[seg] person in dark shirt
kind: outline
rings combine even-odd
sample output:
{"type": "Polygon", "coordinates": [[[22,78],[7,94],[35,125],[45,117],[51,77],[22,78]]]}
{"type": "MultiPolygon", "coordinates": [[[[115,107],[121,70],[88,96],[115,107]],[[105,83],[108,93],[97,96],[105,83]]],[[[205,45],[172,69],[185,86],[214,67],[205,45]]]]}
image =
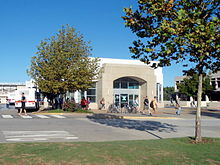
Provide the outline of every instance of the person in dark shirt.
{"type": "Polygon", "coordinates": [[[27,115],[25,107],[26,99],[25,95],[23,94],[25,93],[22,93],[21,100],[21,108],[19,114],[20,116],[24,110],[25,115],[27,115]]]}
{"type": "MultiPolygon", "coordinates": [[[[149,108],[149,100],[147,96],[144,98],[144,111],[147,110],[150,116],[152,116],[151,110],[149,108]]],[[[145,112],[142,113],[144,114],[145,112]]]]}

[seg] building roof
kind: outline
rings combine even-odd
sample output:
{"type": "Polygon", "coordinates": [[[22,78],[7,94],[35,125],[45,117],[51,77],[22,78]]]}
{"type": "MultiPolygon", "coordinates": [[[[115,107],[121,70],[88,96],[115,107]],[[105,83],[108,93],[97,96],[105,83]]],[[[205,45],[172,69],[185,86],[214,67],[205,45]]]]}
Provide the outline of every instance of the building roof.
{"type": "MultiPolygon", "coordinates": [[[[150,66],[150,64],[146,64],[146,63],[140,61],[140,60],[125,59],[121,59],[105,58],[99,58],[100,60],[99,62],[101,66],[106,63],[115,64],[122,64],[137,65],[143,65],[147,66],[146,65],[150,66]]],[[[149,63],[158,63],[158,61],[152,61],[149,63]]]]}
{"type": "Polygon", "coordinates": [[[3,82],[5,83],[0,82],[0,86],[22,86],[26,84],[24,83],[15,83],[17,82],[12,83],[8,82],[3,82]]]}

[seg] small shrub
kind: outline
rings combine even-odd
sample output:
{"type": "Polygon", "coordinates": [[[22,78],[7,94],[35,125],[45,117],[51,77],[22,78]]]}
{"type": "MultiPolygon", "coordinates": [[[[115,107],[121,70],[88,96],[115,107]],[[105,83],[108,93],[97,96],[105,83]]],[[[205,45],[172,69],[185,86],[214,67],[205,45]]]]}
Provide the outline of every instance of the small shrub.
{"type": "Polygon", "coordinates": [[[72,112],[76,111],[77,107],[78,108],[77,104],[73,101],[66,101],[65,103],[64,101],[63,110],[66,111],[72,112]]]}

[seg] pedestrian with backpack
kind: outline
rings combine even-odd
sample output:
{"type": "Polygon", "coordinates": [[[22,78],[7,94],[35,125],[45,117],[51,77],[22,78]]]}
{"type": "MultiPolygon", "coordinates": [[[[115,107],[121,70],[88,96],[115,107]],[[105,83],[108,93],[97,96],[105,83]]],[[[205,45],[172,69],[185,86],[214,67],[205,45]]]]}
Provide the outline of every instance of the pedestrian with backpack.
{"type": "Polygon", "coordinates": [[[158,112],[157,111],[158,105],[157,101],[157,97],[155,95],[150,104],[150,108],[152,108],[154,113],[158,112]]]}

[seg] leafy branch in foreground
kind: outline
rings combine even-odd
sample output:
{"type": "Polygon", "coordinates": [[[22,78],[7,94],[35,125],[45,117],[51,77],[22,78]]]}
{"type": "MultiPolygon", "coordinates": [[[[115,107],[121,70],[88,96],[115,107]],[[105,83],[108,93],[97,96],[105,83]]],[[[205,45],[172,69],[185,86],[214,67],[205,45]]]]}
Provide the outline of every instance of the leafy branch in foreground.
{"type": "Polygon", "coordinates": [[[126,15],[123,17],[126,26],[130,28],[132,32],[136,34],[139,38],[138,40],[133,42],[133,46],[130,47],[130,50],[133,54],[132,58],[137,58],[148,64],[150,60],[159,60],[159,66],[170,66],[172,61],[186,65],[192,63],[189,68],[187,73],[197,73],[199,78],[197,98],[198,103],[197,110],[195,136],[197,141],[202,141],[201,132],[201,107],[202,85],[203,77],[208,71],[215,72],[220,70],[220,11],[220,1],[218,0],[162,0],[137,0],[138,5],[138,9],[134,10],[131,8],[125,8],[124,10],[126,15]]]}

